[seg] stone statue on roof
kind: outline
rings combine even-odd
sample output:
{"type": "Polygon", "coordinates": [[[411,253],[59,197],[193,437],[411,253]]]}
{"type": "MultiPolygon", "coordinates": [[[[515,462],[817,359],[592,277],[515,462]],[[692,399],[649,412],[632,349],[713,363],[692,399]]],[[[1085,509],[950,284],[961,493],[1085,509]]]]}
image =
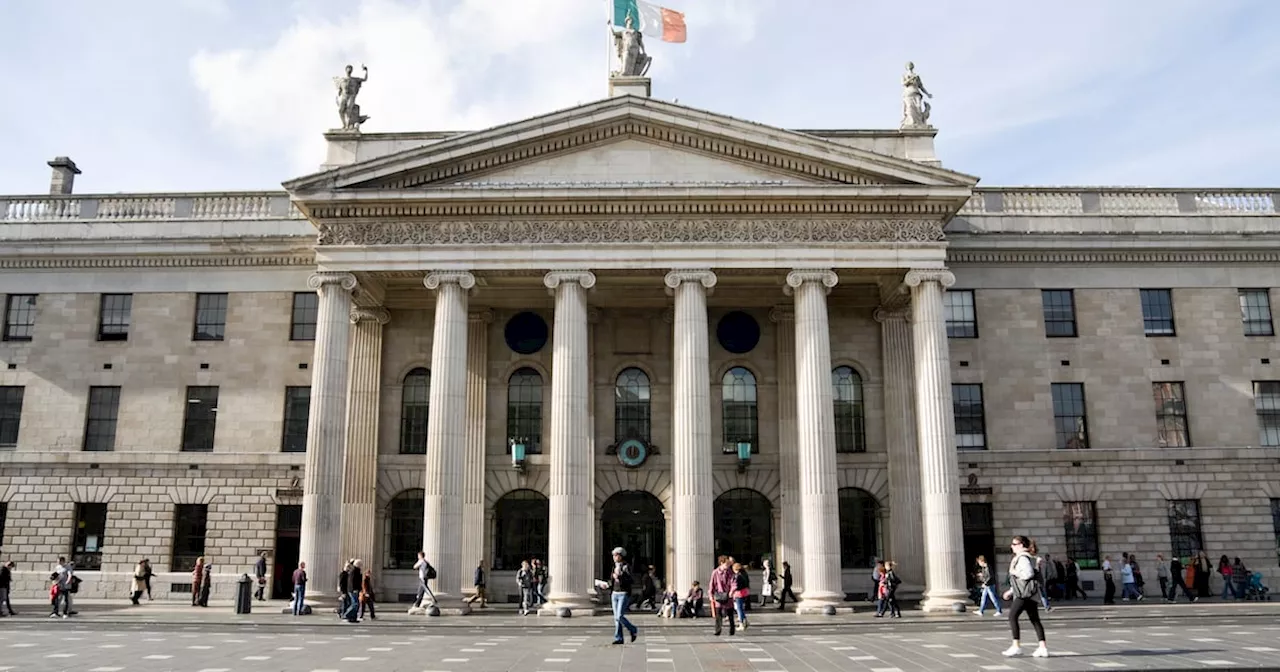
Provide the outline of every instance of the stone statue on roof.
{"type": "Polygon", "coordinates": [[[632,14],[629,10],[625,20],[625,26],[623,30],[613,32],[614,41],[621,69],[612,74],[623,77],[641,77],[645,75],[651,63],[651,58],[645,52],[642,33],[634,27],[634,19],[632,14]]]}
{"type": "Polygon", "coordinates": [[[336,100],[342,125],[341,130],[359,132],[360,125],[367,120],[368,116],[360,114],[360,107],[355,101],[363,83],[368,80],[368,68],[361,64],[364,77],[353,76],[353,68],[350,64],[345,67],[345,75],[332,78],[337,89],[337,96],[336,100]]]}
{"type": "Polygon", "coordinates": [[[914,70],[913,62],[907,62],[906,71],[902,78],[903,94],[903,118],[901,124],[901,128],[929,128],[928,120],[932,106],[926,101],[924,97],[933,98],[931,94],[925,89],[921,78],[914,70]]]}

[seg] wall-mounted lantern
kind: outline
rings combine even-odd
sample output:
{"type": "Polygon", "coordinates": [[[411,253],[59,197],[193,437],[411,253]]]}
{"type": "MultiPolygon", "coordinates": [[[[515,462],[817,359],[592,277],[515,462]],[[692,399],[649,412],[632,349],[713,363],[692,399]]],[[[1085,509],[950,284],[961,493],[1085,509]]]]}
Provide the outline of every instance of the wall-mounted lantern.
{"type": "Polygon", "coordinates": [[[526,445],[523,440],[512,438],[510,441],[510,450],[512,462],[512,466],[518,471],[523,472],[525,468],[526,454],[526,445]]]}
{"type": "Polygon", "coordinates": [[[736,444],[738,460],[738,472],[744,474],[751,461],[751,443],[741,441],[736,444]]]}

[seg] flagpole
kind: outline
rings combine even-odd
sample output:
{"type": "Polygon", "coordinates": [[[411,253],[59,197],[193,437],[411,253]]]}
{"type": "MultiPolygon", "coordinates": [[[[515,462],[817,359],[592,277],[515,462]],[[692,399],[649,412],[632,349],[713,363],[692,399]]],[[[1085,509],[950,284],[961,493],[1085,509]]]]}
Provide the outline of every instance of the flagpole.
{"type": "MultiPolygon", "coordinates": [[[[613,32],[612,28],[613,16],[613,0],[604,0],[604,4],[606,8],[606,83],[611,72],[613,45],[613,32]]],[[[606,90],[606,97],[608,94],[608,90],[606,90]]]]}

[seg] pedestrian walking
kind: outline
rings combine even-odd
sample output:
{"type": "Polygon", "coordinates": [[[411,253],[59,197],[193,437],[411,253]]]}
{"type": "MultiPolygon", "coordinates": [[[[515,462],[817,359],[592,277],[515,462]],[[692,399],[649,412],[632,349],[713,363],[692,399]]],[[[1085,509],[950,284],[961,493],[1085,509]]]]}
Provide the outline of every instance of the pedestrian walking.
{"type": "Polygon", "coordinates": [[[363,575],[359,597],[360,610],[358,616],[358,620],[363,620],[366,608],[372,621],[376,619],[374,584],[371,570],[366,570],[363,575]]]}
{"type": "Polygon", "coordinates": [[[792,589],[793,583],[793,578],[789,562],[784,561],[782,564],[782,582],[783,586],[779,596],[779,610],[784,610],[787,597],[789,596],[793,602],[799,602],[792,589]]]}
{"type": "Polygon", "coordinates": [[[1122,562],[1121,572],[1122,584],[1122,601],[1139,600],[1141,597],[1136,588],[1136,580],[1132,565],[1129,558],[1126,556],[1122,562]]]}
{"type": "Polygon", "coordinates": [[[306,586],[308,579],[306,571],[306,562],[300,562],[297,569],[293,572],[292,581],[294,588],[293,593],[292,612],[294,616],[304,615],[304,603],[306,586]]]}
{"type": "Polygon", "coordinates": [[[144,579],[144,585],[148,601],[153,601],[151,582],[154,574],[150,560],[145,558],[142,561],[144,567],[144,571],[143,575],[144,579]]]}
{"type": "Polygon", "coordinates": [[[1102,564],[1102,568],[1105,588],[1104,593],[1104,605],[1112,605],[1115,603],[1115,595],[1116,589],[1113,574],[1113,570],[1110,555],[1105,555],[1102,564]]]}
{"type": "Polygon", "coordinates": [[[1167,601],[1169,600],[1169,565],[1166,563],[1162,554],[1157,554],[1156,561],[1157,580],[1160,587],[1161,598],[1167,601]]]}
{"type": "Polygon", "coordinates": [[[417,596],[413,607],[417,608],[421,607],[425,596],[429,597],[433,606],[436,604],[436,599],[432,591],[429,586],[429,581],[435,579],[437,575],[436,569],[426,560],[424,551],[418,551],[418,559],[413,568],[417,570],[419,583],[417,596]]]}
{"type": "Polygon", "coordinates": [[[468,604],[472,604],[476,599],[480,599],[480,608],[486,608],[486,575],[485,564],[482,559],[477,565],[473,577],[473,585],[475,589],[475,593],[464,601],[468,604]]]}
{"type": "Polygon", "coordinates": [[[131,594],[130,599],[132,604],[137,607],[140,603],[140,598],[145,591],[145,560],[140,560],[135,567],[131,584],[131,594]]]}
{"type": "Polygon", "coordinates": [[[347,580],[348,592],[347,609],[344,616],[348,623],[358,623],[360,612],[360,594],[363,583],[362,561],[358,559],[352,559],[347,580]]]}
{"type": "Polygon", "coordinates": [[[761,585],[761,607],[768,606],[774,597],[777,577],[770,561],[766,559],[762,562],[763,566],[761,585]]]}
{"type": "Polygon", "coordinates": [[[521,616],[525,616],[532,610],[536,609],[535,582],[533,568],[529,561],[521,561],[521,568],[517,571],[516,578],[517,585],[521,595],[520,610],[519,612],[521,616]]]}
{"type": "Polygon", "coordinates": [[[895,563],[891,561],[885,561],[881,580],[879,605],[876,617],[882,617],[887,609],[891,618],[902,618],[896,596],[896,591],[901,581],[894,571],[895,563]]]}
{"type": "Polygon", "coordinates": [[[615,624],[614,637],[612,644],[619,645],[624,643],[623,636],[624,627],[629,633],[631,643],[637,639],[638,628],[630,622],[626,615],[633,585],[633,580],[629,565],[625,562],[626,552],[622,547],[615,547],[611,553],[614,563],[614,568],[611,574],[611,602],[615,624]]]}
{"type": "Polygon", "coordinates": [[[1073,558],[1068,558],[1066,565],[1066,599],[1074,600],[1078,594],[1081,599],[1087,600],[1088,596],[1081,586],[1079,576],[1080,568],[1078,562],[1073,558]]]}
{"type": "Polygon", "coordinates": [[[549,580],[549,574],[547,566],[540,559],[534,558],[532,568],[534,580],[533,590],[537,606],[547,603],[546,597],[549,580]]]}
{"type": "Polygon", "coordinates": [[[736,590],[736,575],[733,570],[729,556],[721,555],[718,559],[718,566],[712,573],[709,583],[711,598],[712,617],[714,621],[714,635],[719,636],[722,631],[722,620],[728,618],[729,635],[733,636],[736,630],[735,615],[733,605],[733,595],[736,590]]]}
{"type": "Polygon", "coordinates": [[[13,561],[9,561],[0,567],[0,616],[16,616],[17,614],[13,609],[10,600],[12,581],[12,573],[16,566],[13,561]]]}
{"type": "Polygon", "coordinates": [[[995,569],[989,565],[984,555],[979,555],[977,559],[978,573],[977,577],[981,594],[979,608],[976,614],[981,617],[985,615],[986,606],[989,601],[994,608],[997,616],[1003,615],[1001,602],[994,589],[998,584],[995,569]]]}
{"type": "Polygon", "coordinates": [[[1198,599],[1193,593],[1187,583],[1185,577],[1189,574],[1190,566],[1184,568],[1179,558],[1175,556],[1170,560],[1169,567],[1170,577],[1172,581],[1172,585],[1166,599],[1171,603],[1176,601],[1178,589],[1181,588],[1183,592],[1190,602],[1194,602],[1198,599]]]}
{"type": "Polygon", "coordinates": [[[203,581],[205,561],[202,555],[196,559],[194,567],[191,574],[191,607],[199,606],[199,597],[200,591],[203,581]]]}
{"type": "Polygon", "coordinates": [[[254,573],[257,586],[255,597],[258,601],[265,601],[265,589],[267,582],[267,565],[268,551],[263,551],[255,562],[254,573]]]}
{"type": "Polygon", "coordinates": [[[1043,589],[1036,578],[1036,559],[1030,554],[1031,542],[1026,536],[1018,536],[1013,538],[1010,545],[1014,555],[1008,573],[1010,588],[1005,591],[1003,597],[1010,602],[1009,619],[1012,641],[1011,647],[1002,653],[1007,657],[1021,656],[1022,652],[1020,641],[1020,627],[1019,618],[1022,613],[1026,613],[1040,643],[1032,657],[1049,658],[1044,630],[1039,617],[1039,592],[1043,589]]]}
{"type": "Polygon", "coordinates": [[[749,573],[746,567],[740,563],[734,562],[731,567],[735,575],[735,589],[733,595],[733,604],[737,614],[739,622],[738,627],[743,630],[747,629],[748,623],[746,610],[750,594],[750,582],[749,573]]]}
{"type": "Polygon", "coordinates": [[[201,579],[198,603],[200,607],[207,608],[211,592],[212,582],[212,577],[214,572],[212,562],[206,558],[201,579]]]}
{"type": "Polygon", "coordinates": [[[1028,552],[1035,562],[1035,579],[1041,588],[1039,592],[1039,599],[1046,612],[1051,611],[1048,597],[1044,570],[1046,563],[1045,558],[1038,556],[1038,549],[1034,540],[1031,540],[1028,552]]]}

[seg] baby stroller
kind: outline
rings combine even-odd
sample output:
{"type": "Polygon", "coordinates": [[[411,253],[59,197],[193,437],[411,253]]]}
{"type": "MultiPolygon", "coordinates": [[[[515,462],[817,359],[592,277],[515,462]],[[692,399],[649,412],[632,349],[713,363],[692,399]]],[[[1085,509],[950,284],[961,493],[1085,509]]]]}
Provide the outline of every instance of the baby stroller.
{"type": "Polygon", "coordinates": [[[1269,601],[1270,599],[1268,587],[1264,585],[1262,581],[1263,577],[1260,572],[1255,571],[1250,574],[1249,582],[1245,590],[1244,599],[1248,600],[1269,601]]]}

